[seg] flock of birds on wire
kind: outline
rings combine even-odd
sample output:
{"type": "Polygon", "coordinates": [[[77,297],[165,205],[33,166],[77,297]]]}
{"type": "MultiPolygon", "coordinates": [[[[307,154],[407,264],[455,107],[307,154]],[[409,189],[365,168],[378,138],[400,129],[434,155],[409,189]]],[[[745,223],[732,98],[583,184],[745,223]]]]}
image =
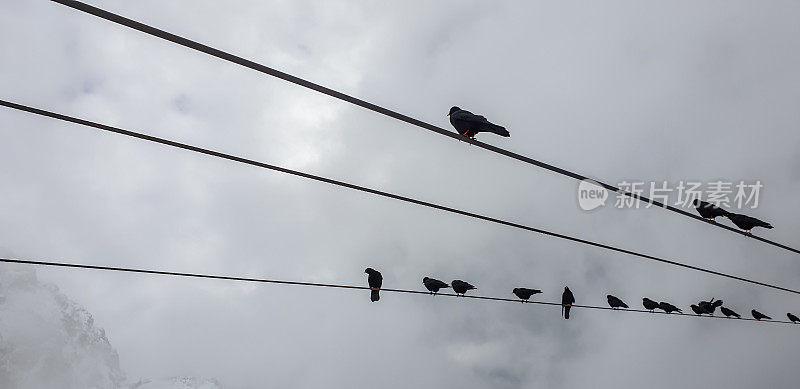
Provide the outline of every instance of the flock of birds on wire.
{"type": "MultiPolygon", "coordinates": [[[[441,289],[452,288],[457,296],[464,296],[468,291],[477,289],[474,285],[462,280],[453,280],[450,284],[431,277],[424,277],[422,283],[431,295],[436,295],[441,289]]],[[[707,314],[713,316],[717,308],[728,318],[741,318],[740,314],[722,305],[723,301],[712,298],[708,301],[700,301],[696,304],[689,305],[693,312],[698,315],[707,314]]],[[[380,297],[379,293],[382,286],[383,278],[380,272],[372,268],[366,268],[365,272],[368,276],[368,283],[370,290],[370,298],[372,302],[379,301],[380,297]]],[[[659,308],[668,314],[675,312],[682,313],[681,309],[668,302],[657,302],[646,297],[642,299],[642,304],[645,309],[652,312],[659,308]]],[[[570,309],[576,301],[574,295],[567,286],[562,294],[561,306],[564,319],[569,319],[570,309]]],[[[533,295],[542,293],[543,290],[520,287],[512,289],[512,293],[518,297],[522,303],[527,302],[533,295]]],[[[612,309],[629,308],[627,304],[619,298],[610,294],[606,296],[608,304],[612,309]]],[[[770,317],[754,309],[750,313],[755,320],[773,320],[770,317]]],[[[787,317],[794,323],[800,322],[800,318],[791,313],[787,313],[787,317]]]]}
{"type": "MultiPolygon", "coordinates": [[[[453,106],[448,114],[451,123],[458,133],[470,139],[475,139],[476,134],[482,132],[489,132],[509,138],[510,134],[504,127],[491,123],[483,116],[453,106]]],[[[749,234],[754,227],[773,228],[771,224],[750,216],[730,212],[710,203],[695,198],[693,204],[702,218],[712,221],[717,217],[727,217],[738,227],[749,234]]],[[[431,277],[424,277],[422,282],[426,289],[433,295],[446,288],[452,288],[457,296],[463,296],[470,290],[477,289],[472,284],[461,280],[453,280],[450,284],[431,277]]],[[[723,306],[723,301],[712,299],[708,301],[701,301],[690,306],[693,312],[698,315],[708,314],[713,316],[717,308],[728,318],[741,318],[739,314],[731,309],[723,306]]],[[[371,292],[371,301],[375,302],[380,299],[379,292],[382,286],[383,277],[379,271],[368,267],[365,271],[368,276],[368,282],[371,292]]],[[[653,312],[657,309],[663,310],[667,314],[675,312],[683,313],[681,309],[667,302],[657,302],[646,297],[642,299],[642,304],[645,309],[653,312]]],[[[570,309],[575,302],[574,294],[566,286],[562,295],[561,307],[564,319],[569,319],[570,309]]],[[[522,303],[527,301],[534,295],[543,292],[537,289],[519,287],[513,289],[512,293],[518,297],[522,303]]],[[[607,298],[608,305],[613,309],[630,308],[627,304],[619,298],[609,294],[607,298]]],[[[751,312],[752,317],[759,321],[764,319],[772,320],[772,318],[754,309],[751,312]]],[[[800,318],[791,313],[787,313],[787,317],[794,323],[800,322],[800,318]]]]}

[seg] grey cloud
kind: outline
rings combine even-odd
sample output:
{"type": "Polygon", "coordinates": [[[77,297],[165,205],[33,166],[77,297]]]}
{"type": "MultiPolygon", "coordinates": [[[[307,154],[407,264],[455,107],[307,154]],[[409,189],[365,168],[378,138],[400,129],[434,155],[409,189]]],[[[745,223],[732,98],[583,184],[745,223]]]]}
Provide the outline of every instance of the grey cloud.
{"type": "MultiPolygon", "coordinates": [[[[797,111],[800,59],[796,47],[798,6],[791,3],[751,4],[746,2],[638,4],[463,3],[203,2],[109,1],[98,5],[448,128],[446,110],[455,104],[487,115],[510,130],[513,137],[486,141],[604,180],[761,179],[766,186],[758,214],[777,226],[764,235],[793,245],[800,230],[793,205],[797,189],[797,111]],[[695,140],[716,139],[712,148],[695,140]]],[[[793,296],[348,191],[4,110],[0,114],[0,243],[23,257],[276,278],[365,283],[364,266],[382,270],[387,287],[420,288],[423,275],[470,280],[485,295],[509,296],[516,285],[544,289],[541,299],[556,301],[567,283],[582,303],[601,304],[611,291],[634,306],[645,295],[687,307],[701,298],[720,297],[741,312],[758,307],[777,316],[797,305],[793,296]]],[[[791,387],[796,380],[793,327],[575,310],[575,320],[559,320],[558,309],[386,294],[378,305],[356,292],[253,285],[44,269],[39,275],[88,308],[119,352],[121,368],[132,377],[211,376],[232,387],[294,386],[359,386],[373,378],[388,386],[536,387],[731,386],[791,387]],[[676,381],[652,380],[663,367],[677,372],[676,381]]],[[[0,5],[0,85],[4,98],[274,163],[547,228],[782,285],[795,286],[800,270],[796,256],[656,209],[579,211],[575,182],[462,144],[47,2],[8,1],[0,5]]]]}

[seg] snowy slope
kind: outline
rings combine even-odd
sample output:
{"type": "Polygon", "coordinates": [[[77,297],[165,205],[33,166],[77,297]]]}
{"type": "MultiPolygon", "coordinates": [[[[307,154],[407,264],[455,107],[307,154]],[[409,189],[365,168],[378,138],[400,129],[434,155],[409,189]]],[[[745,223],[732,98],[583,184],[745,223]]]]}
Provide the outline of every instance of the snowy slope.
{"type": "Polygon", "coordinates": [[[0,389],[28,388],[89,389],[99,388],[174,389],[218,389],[222,387],[215,380],[181,377],[158,380],[146,380],[130,383],[120,368],[118,354],[109,342],[103,329],[96,327],[91,314],[60,292],[56,286],[40,282],[32,268],[25,266],[0,264],[0,389]]]}

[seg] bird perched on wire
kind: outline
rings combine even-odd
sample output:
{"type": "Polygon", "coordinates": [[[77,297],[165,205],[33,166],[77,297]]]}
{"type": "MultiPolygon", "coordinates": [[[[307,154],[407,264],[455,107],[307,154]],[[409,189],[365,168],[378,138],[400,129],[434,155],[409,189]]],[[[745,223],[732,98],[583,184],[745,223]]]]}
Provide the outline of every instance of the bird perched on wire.
{"type": "Polygon", "coordinates": [[[537,289],[521,288],[514,288],[512,292],[514,294],[521,299],[521,302],[524,302],[528,300],[532,295],[542,293],[542,291],[537,289]]]}
{"type": "Polygon", "coordinates": [[[435,278],[423,277],[423,283],[427,290],[431,292],[432,295],[434,295],[441,289],[451,287],[446,283],[435,278]]]}
{"type": "Polygon", "coordinates": [[[693,200],[693,204],[702,218],[714,221],[716,217],[721,217],[728,216],[729,212],[710,203],[697,199],[693,200]]]}
{"type": "Polygon", "coordinates": [[[729,318],[733,316],[733,317],[740,318],[740,315],[734,311],[730,309],[723,306],[719,308],[721,309],[721,311],[725,316],[729,318]]]}
{"type": "Polygon", "coordinates": [[[790,318],[788,319],[794,323],[800,322],[800,318],[791,313],[787,313],[787,317],[790,318]]]}
{"type": "Polygon", "coordinates": [[[645,297],[645,298],[642,299],[642,303],[645,309],[650,310],[648,311],[652,312],[656,309],[659,308],[659,303],[645,297]]]}
{"type": "Polygon", "coordinates": [[[368,284],[371,290],[371,295],[370,297],[372,302],[376,302],[380,299],[379,294],[380,289],[382,285],[383,276],[380,272],[371,268],[366,268],[364,273],[368,274],[368,284]]]}
{"type": "Polygon", "coordinates": [[[681,309],[669,303],[665,302],[660,302],[659,304],[659,308],[663,310],[667,313],[677,312],[681,313],[682,311],[681,309]]]}
{"type": "Polygon", "coordinates": [[[768,229],[772,229],[774,227],[769,223],[765,222],[756,218],[741,214],[729,213],[727,216],[735,225],[746,232],[746,233],[751,234],[752,228],[757,227],[763,227],[768,229]]]}
{"type": "Polygon", "coordinates": [[[453,106],[448,114],[450,122],[459,134],[471,139],[475,139],[475,135],[480,132],[491,132],[504,137],[509,137],[510,133],[503,127],[490,122],[483,116],[474,114],[468,111],[460,109],[459,107],[453,106]]]}
{"type": "Polygon", "coordinates": [[[697,305],[693,304],[689,306],[695,314],[700,315],[701,315],[705,313],[710,313],[705,310],[697,305]]]}
{"type": "Polygon", "coordinates": [[[701,308],[704,312],[709,314],[713,316],[714,313],[717,307],[721,306],[724,302],[721,300],[716,300],[715,302],[713,297],[710,301],[700,301],[698,304],[699,308],[701,308]]]}
{"type": "Polygon", "coordinates": [[[450,283],[455,293],[462,296],[469,290],[473,290],[478,288],[472,285],[467,282],[460,280],[454,280],[450,283]]]}
{"type": "Polygon", "coordinates": [[[562,314],[565,319],[569,319],[569,313],[571,306],[575,303],[575,299],[573,293],[569,289],[566,285],[562,294],[562,314]]]}
{"type": "Polygon", "coordinates": [[[608,296],[607,294],[607,301],[610,307],[614,309],[621,308],[628,308],[630,307],[626,304],[620,299],[614,296],[609,294],[608,296]]]}
{"type": "Polygon", "coordinates": [[[753,309],[752,311],[751,309],[751,314],[753,317],[754,318],[759,321],[763,319],[771,320],[772,318],[753,309]]]}

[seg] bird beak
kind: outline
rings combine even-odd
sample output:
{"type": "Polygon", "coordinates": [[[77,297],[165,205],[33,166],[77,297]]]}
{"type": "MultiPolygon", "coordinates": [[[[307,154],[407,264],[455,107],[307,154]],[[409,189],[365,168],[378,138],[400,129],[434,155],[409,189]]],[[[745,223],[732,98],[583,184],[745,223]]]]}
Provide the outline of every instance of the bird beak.
{"type": "Polygon", "coordinates": [[[450,113],[449,113],[445,116],[450,116],[450,113]]]}

